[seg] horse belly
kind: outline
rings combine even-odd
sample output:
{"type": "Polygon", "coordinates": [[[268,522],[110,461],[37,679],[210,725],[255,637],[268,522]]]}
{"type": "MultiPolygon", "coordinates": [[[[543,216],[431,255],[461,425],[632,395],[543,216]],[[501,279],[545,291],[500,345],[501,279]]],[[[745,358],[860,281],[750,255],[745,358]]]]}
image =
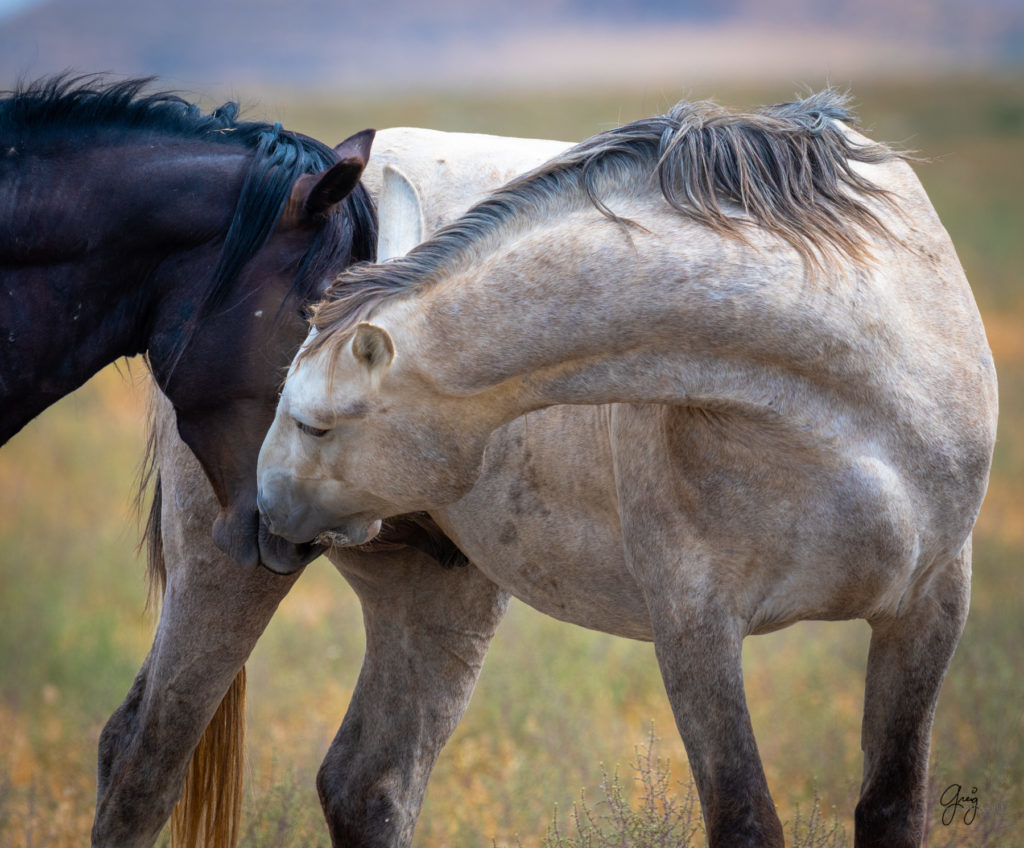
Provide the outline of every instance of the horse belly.
{"type": "Polygon", "coordinates": [[[457,503],[432,513],[442,528],[480,570],[511,594],[543,613],[584,627],[630,638],[651,640],[650,618],[639,587],[625,566],[607,429],[608,406],[556,406],[524,416],[495,431],[488,442],[481,474],[472,490],[457,503]]]}

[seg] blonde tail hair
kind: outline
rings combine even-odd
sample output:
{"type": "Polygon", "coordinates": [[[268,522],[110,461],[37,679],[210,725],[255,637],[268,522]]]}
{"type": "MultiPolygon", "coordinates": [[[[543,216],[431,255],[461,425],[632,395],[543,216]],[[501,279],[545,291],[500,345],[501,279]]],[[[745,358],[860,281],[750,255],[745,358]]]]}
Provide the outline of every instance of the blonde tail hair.
{"type": "Polygon", "coordinates": [[[171,848],[235,848],[240,837],[241,804],[244,773],[244,721],[246,670],[243,666],[229,688],[193,754],[182,795],[171,815],[171,848]]]}

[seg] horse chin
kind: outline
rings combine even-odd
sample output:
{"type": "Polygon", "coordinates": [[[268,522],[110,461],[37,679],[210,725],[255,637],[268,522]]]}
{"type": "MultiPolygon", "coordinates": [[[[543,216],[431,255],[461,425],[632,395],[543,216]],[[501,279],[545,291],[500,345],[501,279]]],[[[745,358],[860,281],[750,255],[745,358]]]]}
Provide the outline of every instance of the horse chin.
{"type": "Polygon", "coordinates": [[[327,549],[316,540],[304,543],[294,543],[271,533],[264,522],[260,517],[258,533],[258,552],[259,564],[275,574],[286,575],[299,571],[327,549]]]}
{"type": "Polygon", "coordinates": [[[382,526],[382,521],[378,519],[366,525],[349,525],[344,528],[332,529],[322,531],[316,538],[315,542],[332,547],[340,547],[357,546],[369,543],[379,534],[382,526]]]}

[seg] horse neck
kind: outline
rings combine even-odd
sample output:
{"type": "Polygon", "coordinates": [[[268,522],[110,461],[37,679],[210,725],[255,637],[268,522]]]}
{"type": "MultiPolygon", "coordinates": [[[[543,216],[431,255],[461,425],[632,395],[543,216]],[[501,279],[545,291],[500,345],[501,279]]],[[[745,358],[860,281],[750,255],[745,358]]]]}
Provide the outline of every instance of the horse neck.
{"type": "Polygon", "coordinates": [[[98,148],[36,156],[33,166],[10,178],[0,200],[0,226],[6,234],[0,240],[0,385],[0,445],[54,401],[80,386],[101,368],[118,358],[145,352],[157,309],[185,309],[194,295],[187,290],[196,284],[195,273],[186,273],[185,258],[225,231],[241,184],[241,153],[215,145],[203,145],[202,156],[179,145],[140,147],[98,148]],[[181,273],[167,270],[180,265],[181,273]]]}
{"type": "Polygon", "coordinates": [[[679,232],[679,219],[653,205],[635,215],[651,232],[615,223],[590,210],[572,212],[554,224],[539,226],[495,250],[488,258],[474,257],[471,269],[453,275],[414,298],[396,302],[393,313],[379,313],[380,323],[394,335],[397,348],[417,351],[413,367],[427,376],[444,396],[488,398],[490,402],[476,405],[507,421],[531,410],[555,404],[679,401],[679,380],[675,377],[684,361],[690,361],[697,347],[678,328],[699,325],[709,292],[703,290],[701,265],[730,248],[722,239],[694,226],[681,253],[651,233],[679,232]]]}

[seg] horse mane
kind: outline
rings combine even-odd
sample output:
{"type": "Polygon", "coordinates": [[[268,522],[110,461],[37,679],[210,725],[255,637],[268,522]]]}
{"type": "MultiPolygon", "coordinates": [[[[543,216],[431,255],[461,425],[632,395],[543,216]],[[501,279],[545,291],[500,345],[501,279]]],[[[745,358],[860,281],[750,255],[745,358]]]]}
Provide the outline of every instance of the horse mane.
{"type": "MultiPolygon", "coordinates": [[[[101,75],[72,76],[66,73],[17,86],[16,90],[0,93],[0,135],[5,144],[16,148],[60,143],[82,145],[83,134],[105,132],[118,143],[133,144],[142,132],[240,147],[253,153],[214,274],[192,318],[193,328],[220,304],[243,265],[259,251],[273,231],[285,207],[293,183],[301,174],[322,172],[339,160],[329,146],[306,136],[284,130],[280,124],[239,120],[240,106],[230,101],[207,114],[174,92],[145,92],[155,77],[109,81],[101,75]]],[[[348,259],[370,261],[376,257],[376,214],[368,194],[361,183],[339,209],[323,220],[300,267],[293,291],[307,301],[313,298],[319,273],[348,259]]]]}
{"type": "Polygon", "coordinates": [[[656,175],[662,195],[680,214],[724,236],[747,243],[747,229],[761,229],[777,235],[794,247],[813,271],[831,257],[863,264],[871,260],[867,235],[886,237],[886,227],[862,198],[892,203],[889,193],[855,171],[851,162],[875,164],[904,157],[883,144],[851,140],[838,122],[855,124],[847,94],[830,88],[795,101],[778,104],[747,113],[733,113],[710,101],[680,102],[665,115],[644,119],[598,134],[498,189],[460,218],[402,257],[380,265],[356,266],[339,275],[314,313],[312,327],[319,331],[299,355],[313,354],[327,343],[342,345],[360,321],[367,320],[381,303],[393,297],[409,296],[435,283],[447,269],[466,258],[479,244],[519,221],[536,220],[551,203],[580,197],[612,220],[629,227],[634,223],[615,214],[602,197],[612,189],[634,189],[656,175]]]}

